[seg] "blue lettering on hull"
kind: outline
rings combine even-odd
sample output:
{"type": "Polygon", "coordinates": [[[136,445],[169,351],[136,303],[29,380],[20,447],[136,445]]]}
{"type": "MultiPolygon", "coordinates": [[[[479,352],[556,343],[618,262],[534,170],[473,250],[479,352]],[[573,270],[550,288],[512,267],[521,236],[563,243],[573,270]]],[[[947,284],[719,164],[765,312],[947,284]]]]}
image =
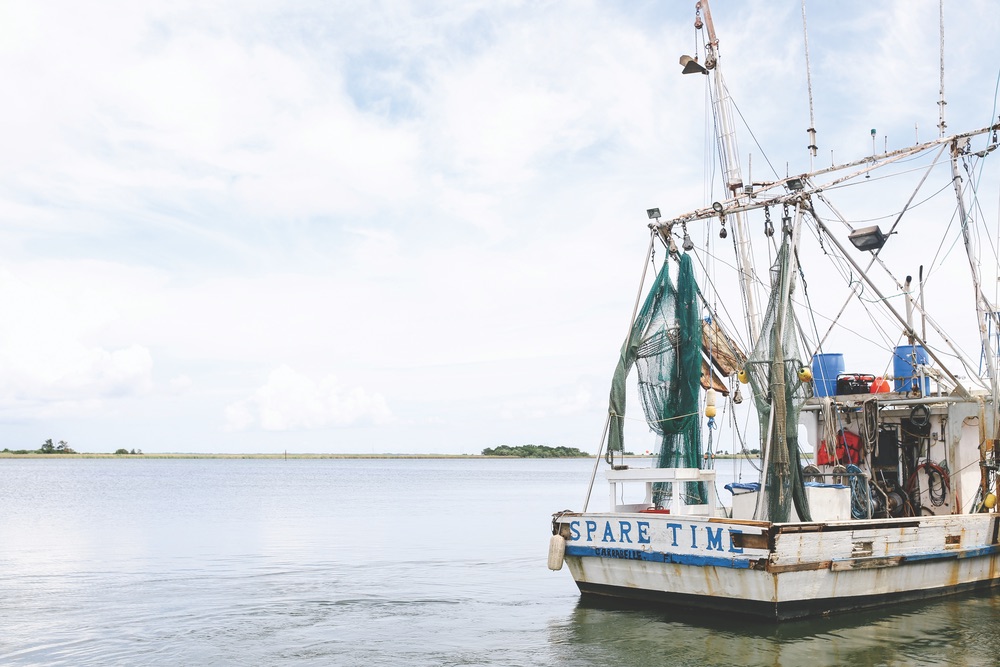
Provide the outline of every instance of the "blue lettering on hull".
{"type": "MultiPolygon", "coordinates": [[[[593,520],[574,520],[569,523],[570,534],[569,542],[579,542],[609,544],[651,544],[650,525],[648,521],[607,520],[600,522],[593,520]]],[[[701,524],[688,524],[691,540],[689,549],[736,553],[743,553],[743,548],[735,545],[733,541],[733,534],[743,534],[739,529],[701,524]]],[[[678,547],[679,532],[686,526],[681,523],[671,522],[664,525],[669,537],[671,547],[678,547]]]]}

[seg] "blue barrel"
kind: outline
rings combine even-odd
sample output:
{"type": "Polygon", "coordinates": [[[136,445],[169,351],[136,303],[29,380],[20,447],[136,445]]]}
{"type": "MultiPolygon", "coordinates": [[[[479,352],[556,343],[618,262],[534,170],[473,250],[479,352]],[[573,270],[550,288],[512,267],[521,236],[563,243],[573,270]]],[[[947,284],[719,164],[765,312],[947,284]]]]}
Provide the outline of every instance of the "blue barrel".
{"type": "MultiPolygon", "coordinates": [[[[915,365],[927,365],[929,361],[929,356],[924,348],[918,345],[912,346],[896,346],[893,359],[894,389],[898,392],[908,392],[919,388],[919,379],[915,365]]],[[[922,395],[930,395],[930,378],[925,376],[922,395]]]]}
{"type": "Polygon", "coordinates": [[[843,354],[839,353],[816,354],[812,361],[812,367],[814,379],[814,396],[824,397],[836,395],[837,376],[845,370],[843,354]]]}

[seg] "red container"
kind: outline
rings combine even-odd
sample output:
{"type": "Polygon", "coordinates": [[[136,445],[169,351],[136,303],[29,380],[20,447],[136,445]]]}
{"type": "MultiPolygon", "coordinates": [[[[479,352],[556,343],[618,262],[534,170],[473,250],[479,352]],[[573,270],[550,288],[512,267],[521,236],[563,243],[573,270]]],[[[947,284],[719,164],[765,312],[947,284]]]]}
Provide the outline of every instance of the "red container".
{"type": "Polygon", "coordinates": [[[885,393],[891,391],[890,383],[883,377],[876,377],[871,384],[870,393],[885,393]]]}

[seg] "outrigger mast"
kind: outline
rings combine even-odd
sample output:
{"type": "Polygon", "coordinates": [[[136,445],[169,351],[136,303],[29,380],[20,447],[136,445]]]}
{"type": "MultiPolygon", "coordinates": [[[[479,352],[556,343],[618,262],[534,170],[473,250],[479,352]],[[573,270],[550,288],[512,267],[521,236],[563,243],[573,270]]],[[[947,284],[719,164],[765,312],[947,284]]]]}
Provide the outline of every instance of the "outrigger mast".
{"type": "MultiPolygon", "coordinates": [[[[708,35],[705,66],[690,66],[692,59],[687,56],[681,56],[681,63],[685,65],[684,73],[701,72],[707,75],[709,70],[713,72],[714,88],[711,92],[720,156],[727,189],[731,197],[737,197],[744,191],[735,132],[732,122],[731,101],[719,64],[718,47],[719,41],[716,35],[708,0],[700,0],[696,5],[695,28],[702,28],[701,12],[708,35]]],[[[750,250],[745,218],[741,211],[734,215],[733,229],[741,282],[746,302],[751,347],[760,333],[760,320],[756,305],[754,273],[750,256],[750,250]]]]}
{"type": "MultiPolygon", "coordinates": [[[[966,138],[961,141],[957,140],[951,141],[951,160],[952,182],[955,190],[964,247],[969,262],[976,304],[977,322],[991,390],[994,429],[993,438],[997,438],[1000,431],[1000,407],[997,403],[1000,398],[994,352],[989,333],[988,318],[993,317],[996,308],[991,306],[982,291],[979,269],[972,246],[969,228],[969,221],[962,192],[962,178],[958,169],[958,157],[964,153],[970,139],[966,138]]],[[[998,126],[993,126],[994,132],[998,126]]],[[[944,123],[942,115],[942,128],[944,123]]]]}

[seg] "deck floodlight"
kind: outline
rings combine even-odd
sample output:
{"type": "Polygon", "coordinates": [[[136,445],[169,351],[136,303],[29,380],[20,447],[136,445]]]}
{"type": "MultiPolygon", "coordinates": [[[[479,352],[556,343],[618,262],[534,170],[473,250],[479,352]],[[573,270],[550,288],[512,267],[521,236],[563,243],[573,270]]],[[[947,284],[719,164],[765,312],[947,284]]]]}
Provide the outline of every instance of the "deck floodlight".
{"type": "Polygon", "coordinates": [[[705,67],[698,63],[697,59],[691,57],[686,55],[682,55],[679,60],[680,65],[683,67],[682,74],[701,73],[707,75],[708,71],[705,67]]]}
{"type": "Polygon", "coordinates": [[[863,251],[878,250],[883,246],[887,238],[876,224],[875,226],[860,228],[850,233],[848,237],[851,243],[858,249],[863,251]]]}
{"type": "Polygon", "coordinates": [[[661,216],[660,210],[657,208],[651,208],[646,210],[649,219],[659,219],[661,216]]]}
{"type": "Polygon", "coordinates": [[[717,214],[721,214],[723,212],[724,208],[722,204],[722,203],[717,201],[712,204],[712,208],[717,214]]]}
{"type": "Polygon", "coordinates": [[[804,189],[804,185],[803,181],[799,178],[792,178],[787,181],[787,187],[792,191],[800,191],[804,189]]]}

